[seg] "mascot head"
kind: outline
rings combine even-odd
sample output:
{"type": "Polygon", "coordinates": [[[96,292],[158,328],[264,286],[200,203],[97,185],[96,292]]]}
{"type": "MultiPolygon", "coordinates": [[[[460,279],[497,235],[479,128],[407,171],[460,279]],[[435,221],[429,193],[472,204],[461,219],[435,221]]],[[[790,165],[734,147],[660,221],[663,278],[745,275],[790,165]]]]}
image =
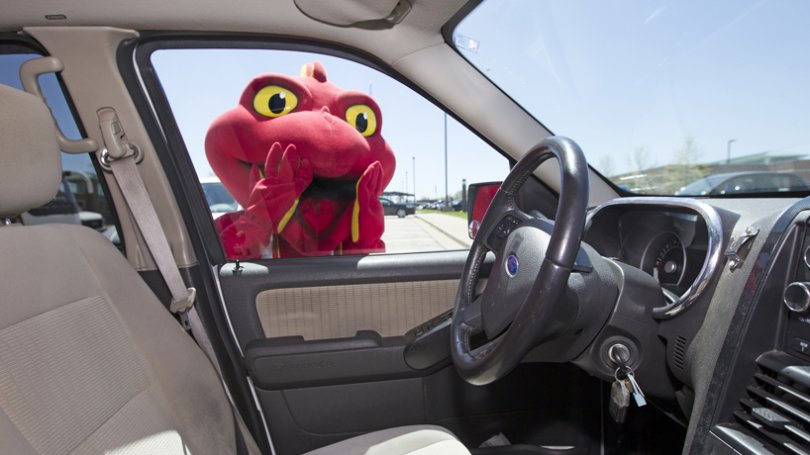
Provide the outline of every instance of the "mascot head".
{"type": "Polygon", "coordinates": [[[267,74],[256,77],[245,88],[237,106],[219,116],[210,126],[205,141],[206,155],[214,171],[226,188],[243,207],[247,206],[252,188],[251,182],[264,175],[264,163],[270,149],[276,142],[283,148],[294,144],[302,158],[311,162],[313,174],[312,186],[351,193],[354,185],[371,163],[379,160],[383,171],[383,188],[392,180],[395,167],[395,157],[390,147],[381,134],[383,124],[379,107],[371,97],[359,91],[344,90],[327,81],[326,73],[320,62],[304,65],[300,78],[276,74],[267,74]]]}

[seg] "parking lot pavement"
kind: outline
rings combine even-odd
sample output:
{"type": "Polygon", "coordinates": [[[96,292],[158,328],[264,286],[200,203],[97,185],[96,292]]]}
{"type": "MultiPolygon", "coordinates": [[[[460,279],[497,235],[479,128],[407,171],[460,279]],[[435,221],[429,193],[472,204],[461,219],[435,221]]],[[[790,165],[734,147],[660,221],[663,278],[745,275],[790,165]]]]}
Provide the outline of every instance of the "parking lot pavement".
{"type": "Polygon", "coordinates": [[[438,213],[421,213],[414,216],[419,219],[424,221],[436,229],[442,232],[447,236],[459,243],[465,248],[469,248],[473,241],[469,238],[466,219],[450,215],[438,213]]]}
{"type": "Polygon", "coordinates": [[[466,220],[449,215],[434,213],[403,217],[385,216],[385,231],[382,238],[386,245],[386,252],[394,253],[466,249],[470,247],[471,242],[466,233],[466,220]]]}

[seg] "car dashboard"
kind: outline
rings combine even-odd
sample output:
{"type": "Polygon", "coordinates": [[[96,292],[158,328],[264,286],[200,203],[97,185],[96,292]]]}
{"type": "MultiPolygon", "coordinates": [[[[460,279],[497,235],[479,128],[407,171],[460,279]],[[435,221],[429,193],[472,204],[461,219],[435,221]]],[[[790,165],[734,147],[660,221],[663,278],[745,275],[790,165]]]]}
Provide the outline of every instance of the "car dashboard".
{"type": "Polygon", "coordinates": [[[641,270],[657,279],[663,291],[660,301],[648,302],[660,342],[665,345],[665,358],[644,358],[642,362],[662,364],[675,389],[672,397],[650,400],[667,414],[689,425],[685,453],[810,453],[810,291],[810,201],[789,199],[697,199],[662,197],[621,198],[590,210],[585,241],[604,256],[641,270]]]}

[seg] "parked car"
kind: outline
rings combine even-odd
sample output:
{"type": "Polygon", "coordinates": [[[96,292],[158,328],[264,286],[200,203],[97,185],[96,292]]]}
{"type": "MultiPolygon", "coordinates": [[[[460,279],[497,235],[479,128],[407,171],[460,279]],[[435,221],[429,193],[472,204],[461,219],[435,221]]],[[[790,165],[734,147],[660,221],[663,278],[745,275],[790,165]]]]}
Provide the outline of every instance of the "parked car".
{"type": "Polygon", "coordinates": [[[380,197],[379,199],[383,207],[385,215],[395,215],[401,218],[405,218],[408,214],[412,215],[415,214],[415,208],[414,204],[410,203],[400,203],[392,201],[391,199],[380,197]]]}
{"type": "Polygon", "coordinates": [[[800,176],[792,173],[757,171],[726,173],[710,175],[695,181],[681,188],[675,195],[690,196],[741,194],[771,192],[806,191],[810,188],[800,176]]]}
{"type": "Polygon", "coordinates": [[[68,183],[76,201],[82,211],[100,214],[105,224],[114,217],[105,194],[104,188],[96,174],[92,172],[83,172],[72,170],[63,172],[63,177],[68,183]]]}
{"type": "Polygon", "coordinates": [[[82,210],[75,198],[67,179],[63,178],[55,198],[43,206],[30,210],[22,214],[22,221],[27,225],[33,225],[51,223],[81,224],[101,232],[105,227],[104,219],[101,214],[94,212],[82,210]]]}
{"type": "Polygon", "coordinates": [[[434,210],[440,210],[446,205],[446,201],[442,200],[436,200],[428,204],[426,208],[434,210]]]}

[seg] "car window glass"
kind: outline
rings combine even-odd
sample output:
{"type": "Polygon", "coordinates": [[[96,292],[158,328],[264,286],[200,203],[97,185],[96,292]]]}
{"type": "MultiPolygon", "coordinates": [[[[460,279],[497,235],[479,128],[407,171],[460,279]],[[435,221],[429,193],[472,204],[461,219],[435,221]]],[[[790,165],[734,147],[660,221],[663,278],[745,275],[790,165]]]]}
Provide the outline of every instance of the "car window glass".
{"type": "MultiPolygon", "coordinates": [[[[92,155],[88,153],[78,154],[62,153],[62,183],[55,198],[43,206],[24,213],[21,217],[22,223],[28,225],[47,223],[58,223],[81,224],[97,230],[119,247],[122,248],[116,225],[116,220],[110,202],[106,197],[95,168],[92,155]]],[[[39,77],[39,83],[47,103],[63,135],[70,139],[81,139],[80,132],[58,80],[54,74],[45,74],[39,77]]],[[[0,54],[0,83],[22,89],[19,73],[20,66],[26,61],[41,57],[37,53],[0,54]]]]}
{"type": "Polygon", "coordinates": [[[502,180],[509,170],[507,159],[423,97],[391,77],[359,63],[321,54],[278,50],[166,49],[154,52],[150,57],[201,183],[224,250],[229,258],[236,259],[428,251],[469,248],[463,191],[467,183],[502,180]]]}
{"type": "MultiPolygon", "coordinates": [[[[452,30],[452,42],[460,54],[552,132],[576,139],[591,165],[620,188],[635,193],[689,196],[718,193],[714,186],[700,189],[691,185],[708,176],[719,176],[723,181],[740,172],[792,173],[800,181],[796,190],[808,191],[810,132],[805,123],[810,114],[810,90],[806,89],[810,60],[806,57],[810,43],[810,3],[799,1],[768,1],[750,0],[715,2],[695,0],[663,0],[651,2],[596,2],[584,0],[483,0],[452,30]]],[[[738,192],[778,192],[780,187],[757,185],[738,192]]]]}

